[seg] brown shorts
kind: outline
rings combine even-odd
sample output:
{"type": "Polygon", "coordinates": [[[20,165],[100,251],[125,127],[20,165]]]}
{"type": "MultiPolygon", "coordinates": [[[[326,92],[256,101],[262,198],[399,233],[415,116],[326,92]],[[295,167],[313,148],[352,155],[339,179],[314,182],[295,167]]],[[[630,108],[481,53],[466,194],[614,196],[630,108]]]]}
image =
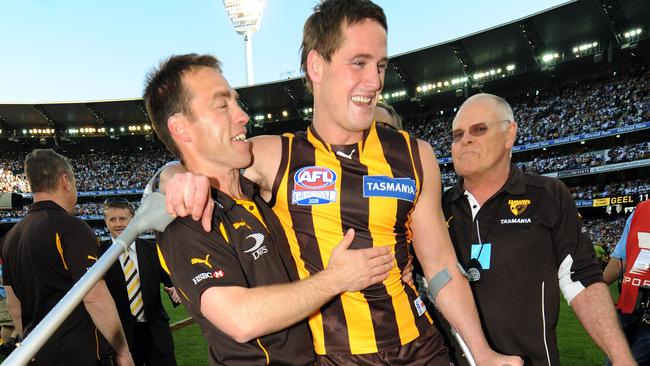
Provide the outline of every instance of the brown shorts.
{"type": "Polygon", "coordinates": [[[349,365],[370,366],[379,365],[420,366],[449,366],[450,362],[448,350],[444,345],[443,340],[441,336],[435,327],[431,326],[426,332],[416,339],[411,342],[393,349],[379,351],[378,353],[366,354],[337,354],[317,355],[315,366],[321,366],[349,365]]]}

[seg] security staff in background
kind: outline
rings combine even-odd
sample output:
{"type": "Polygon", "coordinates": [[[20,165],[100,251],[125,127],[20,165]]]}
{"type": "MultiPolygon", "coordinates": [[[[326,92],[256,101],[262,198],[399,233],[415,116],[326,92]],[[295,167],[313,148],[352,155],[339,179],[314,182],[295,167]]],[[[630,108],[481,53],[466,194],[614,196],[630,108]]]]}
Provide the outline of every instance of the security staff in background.
{"type": "MultiPolygon", "coordinates": [[[[104,278],[116,305],[129,347],[136,365],[151,365],[159,366],[176,365],[173,340],[169,325],[169,317],[162,305],[160,294],[160,284],[164,283],[164,288],[176,306],[181,301],[170,279],[161,266],[158,257],[155,243],[137,238],[127,251],[121,254],[119,258],[109,269],[104,278]]],[[[102,254],[109,248],[112,243],[122,232],[133,218],[134,211],[125,198],[109,198],[104,202],[103,209],[104,220],[113,240],[101,243],[100,250],[102,254]]]]}
{"type": "Polygon", "coordinates": [[[623,330],[632,350],[633,355],[638,365],[650,365],[650,212],[650,201],[645,201],[638,204],[634,212],[628,219],[622,235],[613,253],[604,273],[605,282],[610,284],[619,279],[621,293],[616,307],[618,311],[623,330]]]}
{"type": "MultiPolygon", "coordinates": [[[[26,337],[96,261],[98,256],[97,242],[91,229],[85,222],[73,216],[77,195],[73,171],[67,159],[50,149],[35,150],[26,156],[25,172],[32,189],[34,201],[25,217],[9,231],[2,244],[3,273],[9,308],[20,335],[26,337]]],[[[35,355],[31,365],[98,365],[100,360],[97,330],[106,338],[117,354],[116,359],[119,365],[134,365],[114,303],[104,281],[100,279],[76,308],[35,355]]]]}
{"type": "Polygon", "coordinates": [[[630,365],[634,362],[617,321],[609,292],[603,281],[601,267],[595,258],[592,243],[581,232],[581,222],[570,192],[559,180],[525,173],[510,162],[517,129],[510,106],[503,98],[489,94],[477,94],[466,100],[460,108],[453,122],[451,154],[455,169],[459,177],[457,184],[443,194],[443,211],[460,262],[467,272],[489,343],[498,352],[521,355],[529,365],[559,365],[559,357],[556,341],[556,329],[561,291],[585,328],[597,345],[618,365],[630,365]]]}

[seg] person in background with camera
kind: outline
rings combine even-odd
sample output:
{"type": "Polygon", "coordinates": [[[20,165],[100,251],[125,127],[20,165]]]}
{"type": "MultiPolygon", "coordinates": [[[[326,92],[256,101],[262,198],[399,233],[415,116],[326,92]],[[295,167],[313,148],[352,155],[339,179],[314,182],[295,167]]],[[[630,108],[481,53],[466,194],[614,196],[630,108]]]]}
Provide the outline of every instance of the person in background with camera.
{"type": "Polygon", "coordinates": [[[560,291],[562,293],[593,340],[617,365],[633,365],[634,361],[618,323],[610,295],[603,282],[601,266],[596,259],[591,241],[581,232],[582,224],[574,202],[567,188],[559,180],[525,173],[510,161],[518,127],[509,104],[503,98],[489,94],[477,94],[467,99],[461,106],[452,123],[452,142],[451,153],[455,170],[459,177],[457,184],[443,194],[442,203],[445,219],[460,263],[465,267],[489,344],[499,352],[523,356],[526,365],[559,365],[556,331],[559,313],[560,291]]]}
{"type": "MultiPolygon", "coordinates": [[[[638,204],[633,214],[629,217],[622,235],[611,257],[612,257],[604,273],[605,282],[609,284],[620,279],[619,289],[621,293],[616,307],[618,311],[620,320],[626,337],[631,347],[633,356],[638,365],[650,365],[650,201],[645,201],[638,204]]],[[[608,359],[607,365],[611,364],[608,359]]]]}

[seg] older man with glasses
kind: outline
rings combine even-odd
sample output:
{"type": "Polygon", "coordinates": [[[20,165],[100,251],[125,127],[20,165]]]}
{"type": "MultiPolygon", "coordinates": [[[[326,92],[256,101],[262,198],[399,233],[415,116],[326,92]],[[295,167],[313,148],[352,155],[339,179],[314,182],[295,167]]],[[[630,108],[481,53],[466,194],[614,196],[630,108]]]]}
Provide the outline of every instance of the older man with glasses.
{"type": "Polygon", "coordinates": [[[617,365],[634,365],[633,360],[616,318],[610,295],[604,283],[600,266],[595,257],[591,240],[582,233],[582,224],[570,193],[559,180],[525,173],[510,162],[517,129],[511,107],[503,98],[488,94],[477,94],[466,100],[460,108],[452,124],[452,159],[459,178],[457,184],[443,194],[443,209],[451,237],[461,264],[465,267],[488,341],[497,352],[522,356],[528,365],[560,365],[555,330],[558,320],[560,292],[572,307],[581,322],[595,342],[617,365]]]}
{"type": "MultiPolygon", "coordinates": [[[[105,276],[106,283],[115,302],[128,344],[134,359],[135,365],[176,365],[173,340],[169,325],[169,317],[162,305],[160,293],[160,284],[164,284],[164,289],[175,304],[180,303],[180,299],[169,277],[162,268],[158,257],[155,243],[137,238],[127,251],[121,254],[118,261],[113,264],[105,276]]],[[[100,244],[101,253],[105,252],[126,227],[134,216],[134,210],[125,198],[107,198],[103,205],[104,220],[113,240],[100,244]]]]}

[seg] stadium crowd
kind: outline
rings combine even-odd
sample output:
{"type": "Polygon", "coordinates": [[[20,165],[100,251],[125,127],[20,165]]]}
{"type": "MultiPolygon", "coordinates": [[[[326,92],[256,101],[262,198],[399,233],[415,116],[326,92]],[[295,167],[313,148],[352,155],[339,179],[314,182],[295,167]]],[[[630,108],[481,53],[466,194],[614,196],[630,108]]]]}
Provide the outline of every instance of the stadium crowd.
{"type": "Polygon", "coordinates": [[[584,185],[569,187],[569,189],[574,199],[591,199],[611,196],[630,195],[650,192],[650,179],[633,179],[635,180],[618,181],[604,184],[584,185]]]}
{"type": "MultiPolygon", "coordinates": [[[[650,70],[637,69],[624,73],[612,73],[596,76],[591,80],[570,83],[552,90],[546,90],[528,93],[509,99],[519,127],[517,145],[521,145],[585,133],[601,131],[642,122],[650,121],[650,70]]],[[[417,136],[431,143],[438,157],[445,157],[450,155],[451,138],[450,133],[454,111],[441,111],[441,115],[434,115],[421,122],[405,121],[405,128],[417,136]]]]}
{"type": "MultiPolygon", "coordinates": [[[[80,216],[88,216],[92,215],[97,216],[101,216],[103,211],[103,207],[102,203],[92,202],[86,202],[84,203],[78,203],[75,207],[75,215],[80,216]]],[[[13,217],[23,217],[26,213],[26,209],[21,209],[23,210],[0,211],[0,218],[13,217]]],[[[129,203],[135,211],[139,207],[140,201],[134,201],[129,203]]]]}
{"type": "MultiPolygon", "coordinates": [[[[148,180],[160,166],[173,159],[162,146],[155,144],[150,144],[143,147],[131,147],[123,150],[107,149],[96,149],[87,152],[79,150],[61,151],[70,161],[74,169],[79,191],[96,191],[122,189],[142,189],[148,180]]],[[[8,152],[0,159],[0,192],[14,192],[19,193],[31,191],[22,170],[22,166],[26,153],[8,152]]]]}
{"type": "Polygon", "coordinates": [[[650,158],[650,143],[644,142],[609,149],[579,152],[567,155],[560,155],[556,152],[547,153],[543,153],[536,157],[531,161],[517,162],[518,166],[525,171],[537,174],[543,174],[553,172],[592,167],[623,162],[646,159],[650,158]]]}
{"type": "Polygon", "coordinates": [[[591,238],[594,244],[603,247],[607,253],[611,253],[619,240],[627,219],[627,215],[615,217],[600,219],[584,220],[584,224],[583,231],[587,233],[591,238]]]}
{"type": "Polygon", "coordinates": [[[3,151],[0,157],[0,192],[17,192],[15,193],[29,192],[29,185],[24,175],[22,163],[24,162],[25,153],[20,153],[13,151],[3,151]]]}
{"type": "Polygon", "coordinates": [[[76,173],[77,183],[80,191],[90,191],[124,189],[142,189],[156,170],[167,162],[174,159],[159,145],[150,144],[144,147],[135,148],[127,151],[96,151],[83,154],[67,153],[76,173]]]}
{"type": "MultiPolygon", "coordinates": [[[[646,142],[633,144],[605,149],[588,151],[584,150],[571,154],[552,152],[542,152],[531,160],[527,161],[521,161],[515,162],[522,171],[537,174],[544,174],[554,172],[558,172],[576,169],[587,168],[625,162],[641,160],[650,158],[650,143],[646,142]]],[[[450,163],[441,168],[443,186],[447,187],[453,185],[456,181],[456,176],[450,163]]],[[[631,187],[623,187],[620,189],[634,189],[635,193],[643,191],[644,183],[639,186],[631,187]]],[[[516,153],[513,157],[515,161],[517,157],[516,153]]]]}

